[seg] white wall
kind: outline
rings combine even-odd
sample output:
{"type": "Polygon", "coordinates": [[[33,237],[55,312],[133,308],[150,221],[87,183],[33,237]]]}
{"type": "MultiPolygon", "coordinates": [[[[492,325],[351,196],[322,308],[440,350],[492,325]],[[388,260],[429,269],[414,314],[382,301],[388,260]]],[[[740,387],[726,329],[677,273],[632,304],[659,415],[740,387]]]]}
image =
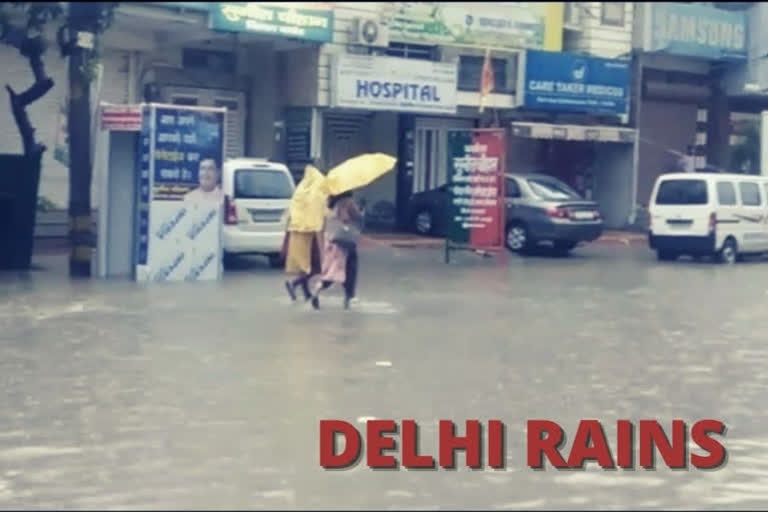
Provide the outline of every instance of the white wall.
{"type": "Polygon", "coordinates": [[[594,180],[594,200],[599,204],[606,228],[611,229],[620,229],[626,226],[634,204],[632,197],[634,144],[606,143],[596,144],[595,162],[593,166],[594,180]]]}
{"type": "Polygon", "coordinates": [[[370,17],[381,17],[384,3],[360,2],[341,2],[334,5],[334,31],[332,43],[322,45],[317,66],[318,74],[318,81],[317,106],[328,106],[330,97],[331,55],[348,51],[346,47],[349,40],[349,29],[354,18],[359,16],[370,17]]]}
{"type": "Polygon", "coordinates": [[[602,2],[573,2],[575,8],[579,9],[579,30],[566,30],[563,41],[564,51],[579,52],[584,52],[598,57],[613,58],[624,56],[630,52],[632,47],[632,35],[634,7],[632,2],[624,2],[625,22],[623,27],[601,24],[602,2]]]}
{"type": "MultiPolygon", "coordinates": [[[[54,158],[54,153],[57,129],[59,125],[59,105],[64,99],[68,87],[67,74],[67,60],[61,58],[56,45],[52,43],[43,57],[46,72],[55,81],[55,86],[43,97],[28,107],[27,111],[32,125],[36,132],[36,140],[48,147],[43,157],[39,195],[46,197],[61,207],[66,207],[68,199],[68,169],[54,158]]],[[[127,101],[128,88],[128,53],[106,49],[102,61],[104,68],[100,100],[111,102],[122,103],[127,101]]],[[[23,91],[33,83],[33,76],[26,59],[21,56],[15,48],[0,44],[0,69],[2,69],[3,82],[11,86],[17,93],[23,91]]],[[[2,90],[0,104],[0,153],[22,153],[21,139],[11,113],[6,91],[2,90]]],[[[55,41],[55,32],[51,29],[46,35],[50,43],[55,41]]],[[[94,189],[92,196],[94,207],[98,206],[94,189]]],[[[94,166],[94,178],[98,171],[94,166]]]]}

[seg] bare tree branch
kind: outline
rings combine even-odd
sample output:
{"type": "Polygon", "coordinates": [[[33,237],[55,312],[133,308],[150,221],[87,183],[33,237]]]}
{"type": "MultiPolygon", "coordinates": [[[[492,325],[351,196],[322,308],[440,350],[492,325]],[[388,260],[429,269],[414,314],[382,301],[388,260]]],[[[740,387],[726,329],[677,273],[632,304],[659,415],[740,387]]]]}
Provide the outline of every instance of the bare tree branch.
{"type": "Polygon", "coordinates": [[[35,141],[35,131],[31,124],[26,109],[28,105],[38,100],[54,87],[54,81],[46,75],[44,66],[41,56],[45,48],[39,37],[25,38],[18,46],[20,53],[27,58],[35,79],[34,83],[27,89],[21,93],[16,93],[10,85],[5,85],[10,97],[11,110],[22,140],[24,155],[33,155],[45,151],[46,147],[35,141]]]}

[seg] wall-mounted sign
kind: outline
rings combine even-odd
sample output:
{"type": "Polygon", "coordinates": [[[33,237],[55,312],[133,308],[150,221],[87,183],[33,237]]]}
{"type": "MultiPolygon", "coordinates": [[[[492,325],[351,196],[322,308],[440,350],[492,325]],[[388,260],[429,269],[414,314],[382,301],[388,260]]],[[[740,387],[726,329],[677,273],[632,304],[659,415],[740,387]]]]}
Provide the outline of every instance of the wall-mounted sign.
{"type": "Polygon", "coordinates": [[[557,139],[575,141],[589,141],[623,143],[634,143],[636,131],[632,129],[613,126],[578,125],[569,124],[563,125],[545,123],[516,121],[511,123],[511,134],[516,137],[543,139],[557,139]]]}
{"type": "Polygon", "coordinates": [[[137,132],[141,130],[142,110],[140,105],[110,105],[102,104],[101,109],[101,129],[111,131],[120,131],[137,132]]]}
{"type": "Polygon", "coordinates": [[[290,3],[233,2],[229,3],[210,3],[210,24],[212,29],[231,32],[249,32],[274,35],[321,42],[331,42],[333,38],[333,12],[328,4],[316,3],[290,3]]]}
{"type": "Polygon", "coordinates": [[[389,24],[390,40],[394,41],[479,47],[512,48],[519,49],[530,48],[560,51],[562,47],[563,15],[563,2],[503,2],[499,3],[481,2],[464,3],[438,2],[396,2],[389,24]]]}
{"type": "Polygon", "coordinates": [[[519,105],[532,110],[539,110],[619,115],[629,113],[630,62],[623,60],[595,58],[566,53],[529,50],[525,56],[525,69],[521,76],[523,82],[519,88],[519,105]]]}
{"type": "Polygon", "coordinates": [[[648,51],[661,52],[676,55],[705,58],[711,60],[738,60],[745,59],[747,55],[747,20],[745,12],[723,10],[711,6],[691,3],[649,3],[642,3],[644,19],[650,21],[644,25],[644,49],[648,51]]]}
{"type": "Polygon", "coordinates": [[[435,62],[388,57],[368,56],[341,54],[336,57],[333,63],[332,90],[332,105],[336,107],[441,114],[455,114],[457,109],[456,91],[457,87],[457,63],[435,62]]]}

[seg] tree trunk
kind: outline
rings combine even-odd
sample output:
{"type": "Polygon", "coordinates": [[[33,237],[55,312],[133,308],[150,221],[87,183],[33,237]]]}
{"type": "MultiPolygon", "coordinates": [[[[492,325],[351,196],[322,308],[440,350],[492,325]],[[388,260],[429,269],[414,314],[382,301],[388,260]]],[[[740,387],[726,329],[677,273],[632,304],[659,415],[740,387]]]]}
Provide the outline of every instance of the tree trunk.
{"type": "MultiPolygon", "coordinates": [[[[90,76],[83,71],[88,64],[90,51],[75,44],[71,49],[68,65],[69,93],[68,125],[69,147],[69,206],[71,251],[70,258],[70,277],[90,277],[93,248],[93,241],[91,213],[91,190],[92,172],[91,151],[90,76]]],[[[72,1],[69,5],[70,14],[69,41],[77,41],[77,34],[82,31],[95,33],[93,9],[99,5],[72,1]]]]}

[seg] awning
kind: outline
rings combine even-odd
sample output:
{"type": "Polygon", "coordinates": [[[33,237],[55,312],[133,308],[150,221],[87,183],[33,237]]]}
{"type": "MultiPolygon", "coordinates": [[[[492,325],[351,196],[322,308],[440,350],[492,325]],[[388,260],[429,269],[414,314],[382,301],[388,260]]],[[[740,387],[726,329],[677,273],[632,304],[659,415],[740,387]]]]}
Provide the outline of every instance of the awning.
{"type": "Polygon", "coordinates": [[[530,122],[511,122],[512,136],[542,139],[554,139],[580,141],[614,142],[621,143],[634,143],[636,138],[636,130],[628,128],[622,128],[610,126],[578,125],[553,124],[530,122]]]}

